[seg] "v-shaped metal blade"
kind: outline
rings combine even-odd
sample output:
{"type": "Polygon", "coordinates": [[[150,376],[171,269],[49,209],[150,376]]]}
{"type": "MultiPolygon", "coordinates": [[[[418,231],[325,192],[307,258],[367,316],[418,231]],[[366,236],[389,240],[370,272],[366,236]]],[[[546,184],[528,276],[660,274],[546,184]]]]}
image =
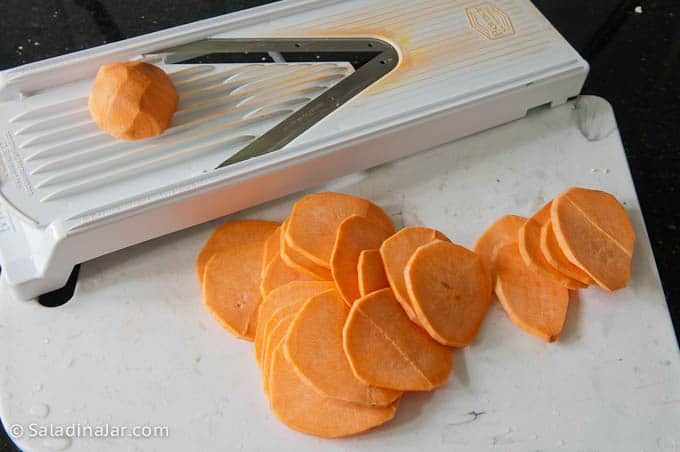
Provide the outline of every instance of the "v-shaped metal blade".
{"type": "Polygon", "coordinates": [[[285,59],[287,54],[295,54],[297,62],[304,61],[299,55],[304,54],[309,55],[308,62],[318,62],[319,54],[344,55],[359,53],[369,55],[369,59],[354,72],[329,89],[324,92],[217,166],[219,168],[255,157],[261,156],[280,149],[359,93],[391,71],[397,64],[399,60],[398,52],[387,42],[373,38],[311,38],[291,39],[214,39],[204,40],[159,52],[167,54],[166,61],[177,61],[191,57],[217,53],[224,54],[237,53],[241,54],[256,53],[267,53],[285,59]]]}

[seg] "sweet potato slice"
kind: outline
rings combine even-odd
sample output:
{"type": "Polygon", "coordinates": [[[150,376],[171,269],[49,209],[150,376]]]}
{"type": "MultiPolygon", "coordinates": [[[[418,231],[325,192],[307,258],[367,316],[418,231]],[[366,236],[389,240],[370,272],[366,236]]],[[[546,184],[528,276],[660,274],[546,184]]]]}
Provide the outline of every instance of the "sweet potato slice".
{"type": "Polygon", "coordinates": [[[438,239],[439,240],[450,241],[443,233],[430,228],[417,226],[404,228],[384,241],[380,248],[380,252],[383,262],[386,275],[394,294],[404,310],[408,315],[410,319],[417,322],[417,318],[410,301],[404,279],[404,269],[409,259],[418,247],[438,239]]]}
{"type": "Polygon", "coordinates": [[[518,238],[519,251],[525,263],[529,268],[547,278],[558,282],[569,289],[577,289],[586,287],[586,285],[563,274],[549,263],[543,254],[540,245],[540,233],[542,225],[550,220],[550,211],[551,201],[540,209],[535,215],[528,219],[519,231],[518,238]]]}
{"type": "Polygon", "coordinates": [[[495,253],[499,248],[507,244],[517,242],[519,231],[527,220],[526,218],[514,215],[505,215],[492,223],[482,234],[477,240],[473,247],[474,252],[478,254],[484,265],[491,274],[493,279],[495,279],[494,272],[492,264],[495,253]]]}
{"type": "Polygon", "coordinates": [[[314,281],[319,279],[308,274],[301,272],[288,266],[278,254],[268,265],[262,278],[260,289],[263,297],[267,296],[272,290],[293,281],[314,281]]]}
{"type": "Polygon", "coordinates": [[[331,267],[331,272],[337,288],[344,301],[350,306],[360,296],[357,267],[358,267],[359,255],[363,250],[379,248],[385,239],[391,235],[388,231],[360,215],[353,215],[344,219],[337,229],[337,235],[330,261],[331,267]]]}
{"type": "Polygon", "coordinates": [[[273,352],[279,345],[284,343],[291,324],[295,318],[295,314],[288,314],[277,320],[273,319],[269,321],[269,332],[265,340],[262,369],[262,377],[264,390],[267,395],[269,395],[272,356],[273,352]]]}
{"type": "Polygon", "coordinates": [[[326,268],[330,268],[330,259],[339,225],[344,219],[352,215],[361,215],[386,230],[390,234],[394,232],[394,226],[391,220],[383,210],[368,200],[349,195],[337,193],[318,193],[305,196],[295,203],[291,212],[286,232],[286,240],[290,246],[317,264],[326,268]]]}
{"type": "Polygon", "coordinates": [[[252,220],[235,220],[223,224],[217,228],[209,238],[198,255],[196,263],[197,275],[200,284],[202,287],[205,268],[208,261],[215,253],[231,247],[238,246],[253,242],[264,242],[273,232],[278,227],[278,223],[268,221],[252,220]]]}
{"type": "Polygon", "coordinates": [[[464,247],[445,241],[436,240],[418,248],[410,258],[404,270],[406,285],[411,302],[421,325],[425,328],[432,338],[444,345],[463,347],[472,342],[486,314],[491,300],[492,290],[491,276],[478,255],[464,247]]]}
{"type": "Polygon", "coordinates": [[[387,279],[379,249],[372,249],[368,250],[364,250],[360,253],[357,267],[359,291],[360,296],[364,296],[374,291],[389,287],[389,282],[387,279]]]}
{"type": "Polygon", "coordinates": [[[401,391],[373,387],[356,378],[343,349],[342,336],[343,327],[349,314],[349,309],[338,292],[333,289],[310,298],[299,311],[289,329],[284,348],[287,358],[304,381],[324,396],[368,406],[388,406],[401,395],[401,391]]]}
{"type": "Polygon", "coordinates": [[[262,265],[261,276],[264,280],[264,275],[267,267],[272,260],[277,256],[280,256],[280,248],[281,226],[278,226],[272,233],[265,241],[264,244],[263,258],[262,265]]]}
{"type": "Polygon", "coordinates": [[[569,261],[583,270],[600,286],[605,290],[612,291],[626,286],[629,280],[635,237],[635,233],[623,206],[611,195],[604,192],[579,188],[570,188],[554,200],[551,215],[554,233],[560,247],[569,261]]]}
{"type": "MultiPolygon", "coordinates": [[[[303,300],[307,300],[312,296],[335,287],[333,281],[294,281],[271,291],[268,296],[263,299],[260,305],[257,315],[257,324],[265,326],[270,317],[275,311],[284,306],[303,300]]],[[[262,363],[264,340],[264,328],[259,328],[256,333],[255,337],[254,346],[256,358],[258,363],[262,363]]]]}
{"type": "Polygon", "coordinates": [[[251,323],[256,318],[255,314],[261,301],[260,287],[260,269],[263,252],[263,242],[254,242],[229,248],[213,255],[206,266],[203,285],[203,297],[205,306],[221,324],[236,336],[243,339],[253,340],[255,331],[251,323]]]}
{"type": "Polygon", "coordinates": [[[602,191],[577,187],[571,187],[558,196],[562,201],[567,200],[595,225],[611,238],[615,242],[628,254],[632,256],[635,240],[635,232],[623,205],[612,194],[602,191]]]}
{"type": "Polygon", "coordinates": [[[280,238],[280,255],[286,264],[298,271],[309,275],[319,280],[332,280],[332,276],[330,270],[327,268],[319,265],[314,262],[294,248],[289,245],[285,239],[285,234],[287,229],[288,221],[287,219],[282,225],[282,232],[280,238]]]}
{"type": "Polygon", "coordinates": [[[499,249],[494,260],[497,275],[495,291],[502,305],[515,325],[521,329],[548,342],[555,341],[561,333],[566,316],[569,297],[569,292],[564,286],[533,271],[526,265],[519,252],[517,244],[508,244],[499,249]]]}
{"type": "Polygon", "coordinates": [[[387,288],[369,294],[359,299],[353,304],[343,330],[343,346],[355,376],[369,385],[404,391],[428,391],[440,385],[445,384],[452,369],[452,355],[449,349],[435,341],[421,328],[411,322],[395,298],[391,289],[387,288]]]}
{"type": "Polygon", "coordinates": [[[263,365],[263,371],[266,367],[264,363],[266,359],[268,351],[274,350],[269,345],[269,337],[274,329],[279,324],[281,320],[291,315],[294,317],[303,306],[307,300],[305,298],[282,307],[273,312],[268,319],[261,327],[263,336],[262,359],[259,363],[263,365]]]}
{"type": "Polygon", "coordinates": [[[540,242],[541,250],[548,262],[560,272],[573,279],[587,285],[592,284],[593,280],[582,270],[570,262],[564,254],[559,246],[552,227],[552,222],[548,221],[541,228],[540,242]]]}
{"type": "Polygon", "coordinates": [[[285,356],[281,345],[273,351],[270,375],[269,394],[272,409],[276,415],[284,424],[293,429],[305,433],[327,438],[346,436],[356,434],[370,429],[386,422],[393,418],[398,406],[398,400],[386,407],[368,407],[357,404],[323,396],[313,389],[303,381],[285,356]]]}

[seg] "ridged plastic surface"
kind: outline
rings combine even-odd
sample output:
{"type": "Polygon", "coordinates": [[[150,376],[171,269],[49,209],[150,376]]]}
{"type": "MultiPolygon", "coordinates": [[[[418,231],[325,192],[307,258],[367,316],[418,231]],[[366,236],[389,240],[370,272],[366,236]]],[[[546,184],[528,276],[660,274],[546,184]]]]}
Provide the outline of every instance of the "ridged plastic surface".
{"type": "Polygon", "coordinates": [[[91,118],[87,106],[88,80],[80,82],[75,86],[57,87],[20,100],[5,103],[0,113],[6,125],[2,166],[7,176],[2,185],[2,194],[26,215],[41,224],[47,224],[58,216],[71,216],[89,208],[157,189],[160,181],[170,183],[210,171],[228,156],[247,144],[352,72],[351,65],[344,63],[284,63],[278,64],[185,65],[161,65],[169,74],[180,95],[179,105],[169,129],[159,137],[136,141],[117,140],[98,128],[91,118]]]}

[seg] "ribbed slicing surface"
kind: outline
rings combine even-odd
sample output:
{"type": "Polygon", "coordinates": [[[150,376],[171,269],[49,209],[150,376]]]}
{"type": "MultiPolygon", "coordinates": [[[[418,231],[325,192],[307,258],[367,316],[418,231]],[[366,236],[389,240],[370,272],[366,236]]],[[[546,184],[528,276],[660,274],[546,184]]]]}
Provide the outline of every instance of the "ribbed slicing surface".
{"type": "Polygon", "coordinates": [[[49,103],[21,111],[9,119],[10,132],[32,187],[41,201],[63,198],[112,183],[136,173],[152,171],[167,165],[180,165],[188,159],[216,151],[225,151],[217,163],[249,143],[352,72],[351,65],[331,63],[267,63],[212,66],[208,65],[190,66],[174,65],[170,75],[180,95],[179,105],[169,129],[159,137],[137,141],[120,141],[100,130],[91,119],[87,106],[87,93],[55,103],[49,103]]]}

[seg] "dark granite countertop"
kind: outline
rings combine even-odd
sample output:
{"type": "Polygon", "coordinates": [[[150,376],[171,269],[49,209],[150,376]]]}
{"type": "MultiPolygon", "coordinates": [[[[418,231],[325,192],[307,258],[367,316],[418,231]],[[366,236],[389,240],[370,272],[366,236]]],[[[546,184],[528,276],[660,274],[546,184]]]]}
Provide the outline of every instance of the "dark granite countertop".
{"type": "MultiPolygon", "coordinates": [[[[680,279],[679,269],[680,240],[677,236],[680,225],[680,50],[680,0],[573,0],[567,1],[533,0],[538,7],[567,39],[591,63],[591,72],[582,92],[605,97],[614,108],[677,334],[680,330],[680,279]]],[[[205,0],[197,1],[155,0],[136,1],[124,0],[3,0],[0,18],[0,70],[66,53],[269,2],[261,0],[205,0]]],[[[16,450],[9,440],[0,436],[0,451],[16,450]]]]}

